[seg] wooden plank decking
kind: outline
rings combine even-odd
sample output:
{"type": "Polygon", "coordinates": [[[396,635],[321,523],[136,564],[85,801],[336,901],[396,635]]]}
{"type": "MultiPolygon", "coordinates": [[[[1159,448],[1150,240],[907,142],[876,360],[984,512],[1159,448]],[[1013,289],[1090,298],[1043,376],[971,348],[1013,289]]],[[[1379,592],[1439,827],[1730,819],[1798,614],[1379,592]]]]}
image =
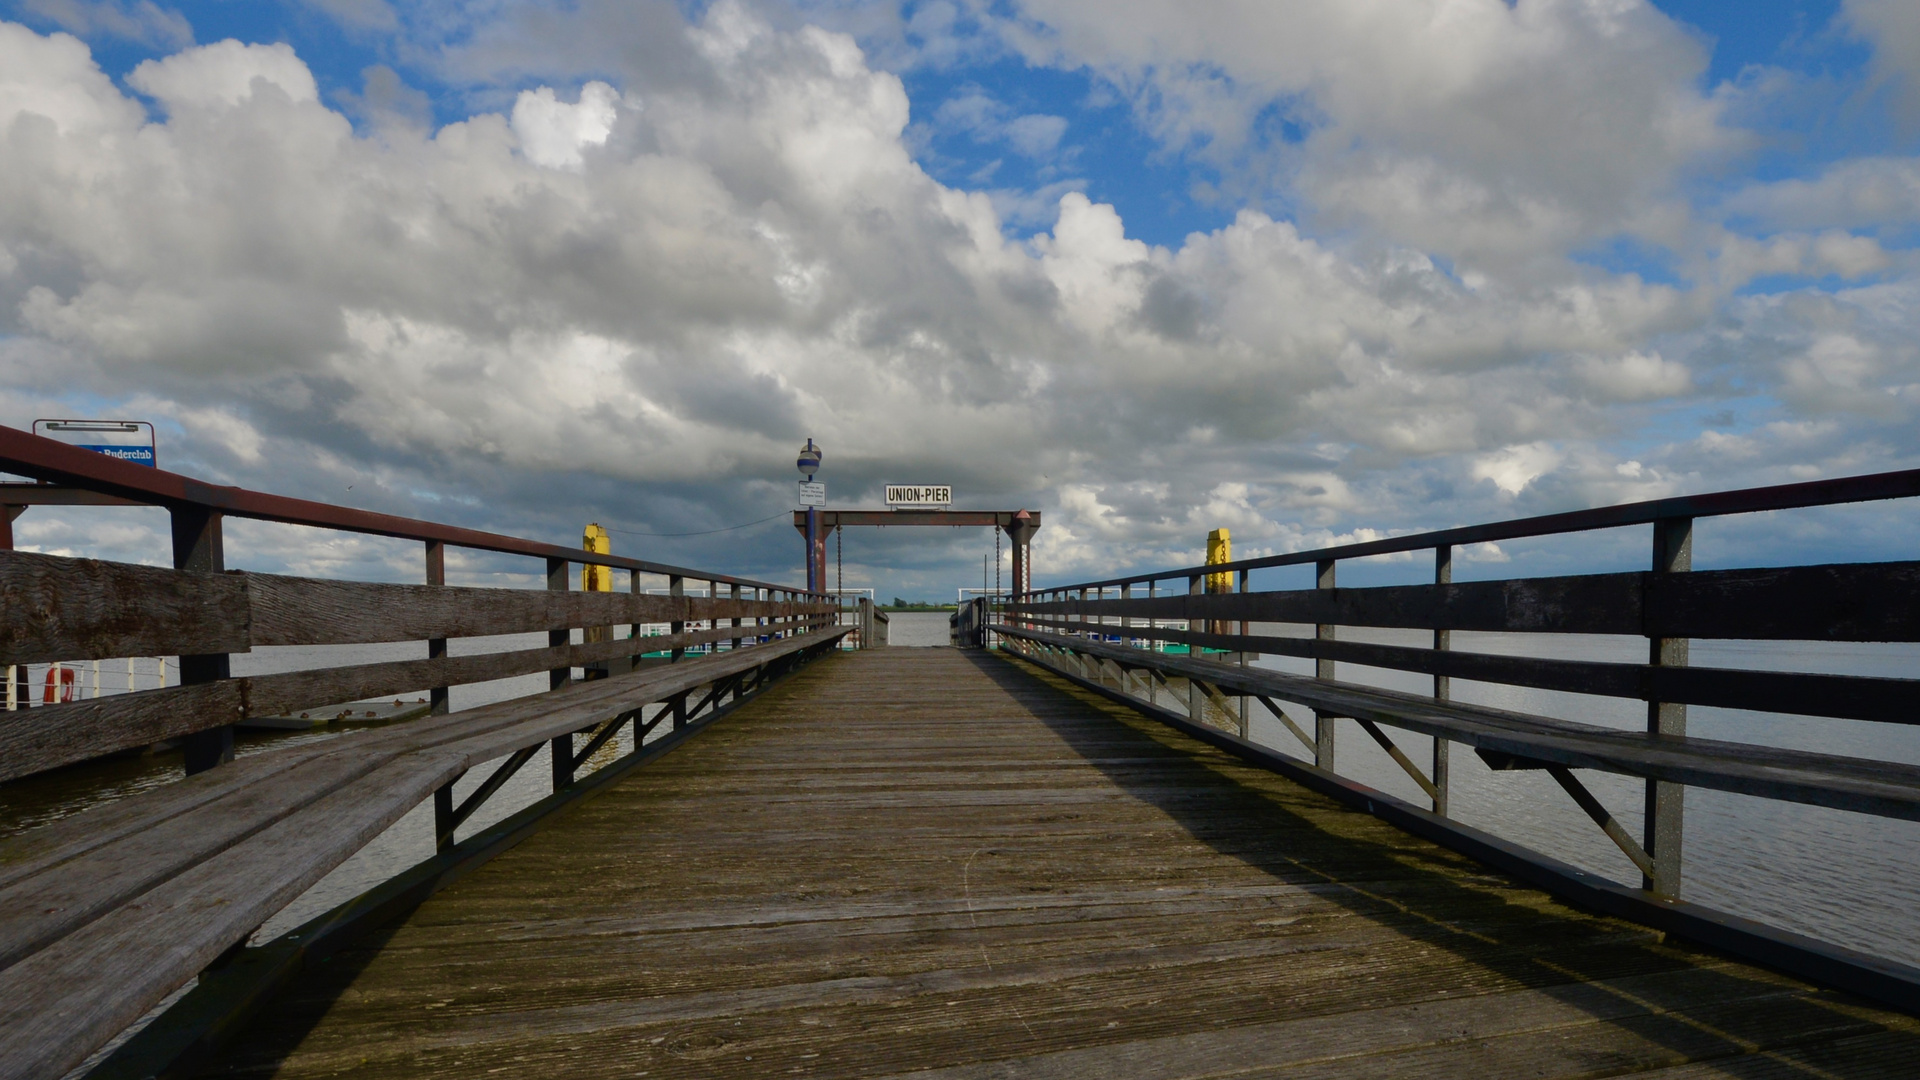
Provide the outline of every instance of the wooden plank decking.
{"type": "Polygon", "coordinates": [[[216,1073],[277,1076],[672,1077],[1382,1077],[1898,1077],[1920,1069],[1920,1023],[1767,972],[1669,943],[1639,926],[1582,913],[1002,657],[945,649],[888,649],[826,659],[431,900],[402,925],[311,973],[232,1048],[216,1073]]]}

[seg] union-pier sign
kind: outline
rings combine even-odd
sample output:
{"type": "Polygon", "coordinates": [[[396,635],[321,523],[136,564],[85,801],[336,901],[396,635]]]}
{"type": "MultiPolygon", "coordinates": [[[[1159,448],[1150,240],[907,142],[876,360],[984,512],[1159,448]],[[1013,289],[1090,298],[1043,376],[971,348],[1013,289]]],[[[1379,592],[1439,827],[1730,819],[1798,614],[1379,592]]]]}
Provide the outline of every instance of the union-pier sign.
{"type": "Polygon", "coordinates": [[[885,487],[886,505],[891,506],[950,506],[952,501],[951,486],[937,485],[889,485],[885,487]]]}

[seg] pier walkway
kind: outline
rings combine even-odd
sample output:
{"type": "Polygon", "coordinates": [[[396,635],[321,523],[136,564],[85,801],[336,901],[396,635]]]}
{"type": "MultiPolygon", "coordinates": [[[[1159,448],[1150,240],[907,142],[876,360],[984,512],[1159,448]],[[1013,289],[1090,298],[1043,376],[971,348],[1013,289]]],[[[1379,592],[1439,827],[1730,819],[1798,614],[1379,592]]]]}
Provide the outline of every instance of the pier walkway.
{"type": "Polygon", "coordinates": [[[560,1077],[1298,1077],[1910,1077],[1920,1056],[1920,1022],[1674,942],[1638,924],[1582,913],[1454,853],[1315,794],[1017,660],[971,649],[888,649],[822,658],[428,901],[404,921],[310,969],[225,1052],[214,1075],[560,1077]]]}

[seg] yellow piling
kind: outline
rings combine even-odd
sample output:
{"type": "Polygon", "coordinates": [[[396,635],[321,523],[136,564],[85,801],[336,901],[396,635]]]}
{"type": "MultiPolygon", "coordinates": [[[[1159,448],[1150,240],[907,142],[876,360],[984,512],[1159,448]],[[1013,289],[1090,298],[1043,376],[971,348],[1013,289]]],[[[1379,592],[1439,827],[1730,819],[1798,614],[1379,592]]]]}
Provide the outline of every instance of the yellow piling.
{"type": "MultiPolygon", "coordinates": [[[[583,568],[582,591],[613,591],[612,568],[587,563],[583,568]]],[[[611,553],[610,533],[597,523],[590,523],[584,528],[583,551],[603,555],[611,553]]]]}
{"type": "MultiPolygon", "coordinates": [[[[1230,531],[1223,527],[1210,532],[1207,539],[1206,564],[1210,566],[1232,562],[1230,531]]],[[[1205,589],[1206,593],[1230,593],[1234,591],[1231,572],[1206,574],[1205,589]]]]}

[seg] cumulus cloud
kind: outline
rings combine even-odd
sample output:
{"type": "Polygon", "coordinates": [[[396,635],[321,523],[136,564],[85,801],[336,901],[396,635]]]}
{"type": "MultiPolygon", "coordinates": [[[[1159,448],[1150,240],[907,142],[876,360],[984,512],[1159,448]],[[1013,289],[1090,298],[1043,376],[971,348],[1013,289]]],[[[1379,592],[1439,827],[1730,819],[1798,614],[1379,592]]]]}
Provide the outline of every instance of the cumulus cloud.
{"type": "Polygon", "coordinates": [[[193,43],[194,37],[189,21],[177,10],[160,6],[150,0],[51,0],[25,0],[19,6],[25,12],[46,20],[74,34],[87,38],[106,37],[159,47],[179,48],[193,43]]]}
{"type": "Polygon", "coordinates": [[[1277,175],[1330,223],[1365,227],[1397,242],[1496,267],[1562,251],[1581,240],[1626,231],[1672,240],[1661,208],[1686,168],[1740,144],[1739,136],[1719,125],[1720,105],[1696,86],[1708,58],[1700,41],[1648,4],[1631,0],[1425,0],[1387,5],[1321,0],[1278,6],[1251,1],[1214,5],[1205,18],[1162,4],[1026,0],[1002,27],[1004,37],[1033,61],[1092,69],[1123,90],[1164,141],[1211,155],[1228,173],[1228,194],[1268,195],[1277,175]],[[1268,125],[1275,114],[1296,125],[1298,137],[1274,139],[1268,125]]]}
{"type": "Polygon", "coordinates": [[[1874,50],[1874,60],[1881,77],[1890,83],[1900,96],[1909,120],[1920,121],[1920,9],[1902,0],[1845,0],[1843,6],[1844,16],[1855,32],[1870,42],[1874,50]]]}
{"type": "MultiPolygon", "coordinates": [[[[1727,139],[1693,84],[1701,56],[1659,13],[1633,3],[1412,4],[1374,15],[1378,40],[1361,40],[1357,7],[1306,4],[1290,29],[1254,5],[1238,10],[1246,42],[1145,7],[1119,7],[1108,26],[1061,0],[1026,46],[1099,63],[1160,122],[1228,143],[1235,108],[1296,97],[1313,130],[1284,162],[1323,214],[1366,227],[1332,233],[1254,206],[1174,247],[1144,243],[1112,204],[1065,186],[1023,203],[934,180],[914,158],[907,92],[848,35],[715,3],[692,24],[655,5],[625,12],[671,32],[624,60],[593,53],[596,74],[513,82],[496,106],[447,124],[355,125],[319,97],[311,71],[289,47],[221,42],[145,62],[118,88],[76,39],[0,23],[0,399],[17,424],[59,396],[136,403],[186,443],[176,462],[227,480],[324,497],[526,531],[529,516],[567,523],[616,508],[638,532],[720,526],[788,503],[790,449],[808,435],[824,443],[835,502],[873,496],[883,481],[950,481],[972,502],[1046,509],[1041,552],[1054,570],[1189,552],[1210,527],[1228,523],[1252,550],[1299,547],[1378,528],[1440,524],[1672,489],[1722,460],[1750,473],[1859,458],[1864,438],[1903,447],[1920,368],[1908,343],[1919,302],[1884,248],[1828,220],[1765,239],[1715,233],[1722,279],[1691,287],[1576,264],[1576,242],[1646,219],[1688,160],[1727,139]],[[1689,437],[1627,455],[1608,449],[1647,410],[1713,393],[1800,413],[1718,429],[1752,448],[1744,457],[1689,437]],[[1736,282],[1786,272],[1866,280],[1847,292],[1738,297],[1736,282]],[[1197,82],[1208,63],[1234,74],[1211,105],[1197,82]],[[1840,418],[1810,434],[1788,420],[1840,418]]],[[[1023,153],[1059,150],[1065,122],[961,98],[942,122],[975,125],[1023,153]]],[[[447,64],[525,71],[498,29],[473,33],[447,64]]],[[[404,99],[404,86],[369,73],[355,110],[404,99]]],[[[585,34],[613,9],[585,2],[555,17],[585,34]]]]}
{"type": "Polygon", "coordinates": [[[1875,157],[1842,161],[1812,179],[1798,178],[1748,186],[1725,199],[1724,208],[1729,214],[1752,218],[1765,227],[1786,229],[1899,227],[1920,222],[1920,159],[1875,157]]]}
{"type": "Polygon", "coordinates": [[[595,80],[582,88],[577,103],[566,103],[558,100],[552,87],[544,87],[522,92],[513,106],[510,123],[523,153],[531,162],[551,168],[578,169],[583,161],[582,153],[587,147],[604,145],[611,133],[617,116],[618,93],[609,85],[595,80]]]}
{"type": "Polygon", "coordinates": [[[294,103],[316,101],[319,93],[311,72],[288,45],[280,43],[266,45],[246,44],[230,39],[158,60],[143,61],[126,78],[130,86],[160,101],[170,111],[240,105],[252,98],[260,86],[272,87],[294,103]]]}

